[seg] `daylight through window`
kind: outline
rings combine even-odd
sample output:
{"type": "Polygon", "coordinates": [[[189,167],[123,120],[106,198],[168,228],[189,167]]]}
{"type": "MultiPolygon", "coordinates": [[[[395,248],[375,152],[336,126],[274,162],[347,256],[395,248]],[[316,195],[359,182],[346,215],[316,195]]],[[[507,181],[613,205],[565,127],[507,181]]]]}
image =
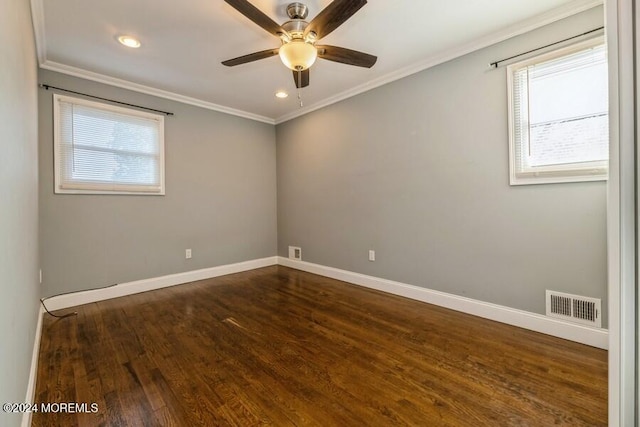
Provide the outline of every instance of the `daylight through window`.
{"type": "Polygon", "coordinates": [[[139,111],[65,96],[54,95],[55,151],[55,193],[130,194],[164,194],[164,116],[139,111]]]}
{"type": "Polygon", "coordinates": [[[589,41],[534,58],[508,67],[510,112],[510,181],[512,185],[597,180],[607,179],[608,157],[608,84],[606,50],[602,39],[589,41]]]}

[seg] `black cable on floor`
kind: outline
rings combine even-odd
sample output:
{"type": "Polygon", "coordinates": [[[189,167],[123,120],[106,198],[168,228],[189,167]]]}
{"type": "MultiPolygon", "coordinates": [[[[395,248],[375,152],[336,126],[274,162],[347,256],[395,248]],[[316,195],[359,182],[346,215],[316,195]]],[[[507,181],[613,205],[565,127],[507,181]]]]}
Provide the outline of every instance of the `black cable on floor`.
{"type": "Polygon", "coordinates": [[[47,314],[48,314],[53,317],[62,319],[68,317],[73,316],[78,314],[79,313],[75,312],[68,313],[64,315],[58,315],[53,313],[49,311],[44,303],[44,298],[41,298],[40,301],[47,314]]]}
{"type": "Polygon", "coordinates": [[[69,313],[61,316],[53,313],[49,311],[44,303],[47,299],[59,296],[66,295],[78,292],[97,290],[109,288],[118,285],[116,284],[105,286],[82,290],[80,291],[73,291],[61,293],[41,298],[40,301],[47,314],[57,318],[64,318],[79,314],[76,312],[69,313]]]}

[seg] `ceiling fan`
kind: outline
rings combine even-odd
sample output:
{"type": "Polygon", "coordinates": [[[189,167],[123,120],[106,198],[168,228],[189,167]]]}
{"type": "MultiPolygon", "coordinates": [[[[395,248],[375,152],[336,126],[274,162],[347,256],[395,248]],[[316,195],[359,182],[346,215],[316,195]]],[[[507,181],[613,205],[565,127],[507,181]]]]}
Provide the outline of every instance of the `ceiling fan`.
{"type": "Polygon", "coordinates": [[[297,88],[309,86],[309,69],[318,57],[323,59],[355,66],[370,68],[376,63],[377,57],[369,54],[336,46],[324,45],[316,45],[317,41],[326,36],[341,25],[366,4],[367,0],[334,0],[310,22],[304,21],[308,15],[308,6],[298,2],[291,3],[287,7],[287,14],[291,20],[279,25],[253,5],[248,0],[224,0],[246,17],[265,30],[281,39],[282,45],[278,48],[260,51],[221,62],[226,66],[234,66],[279,55],[283,63],[292,70],[295,83],[297,88]]]}

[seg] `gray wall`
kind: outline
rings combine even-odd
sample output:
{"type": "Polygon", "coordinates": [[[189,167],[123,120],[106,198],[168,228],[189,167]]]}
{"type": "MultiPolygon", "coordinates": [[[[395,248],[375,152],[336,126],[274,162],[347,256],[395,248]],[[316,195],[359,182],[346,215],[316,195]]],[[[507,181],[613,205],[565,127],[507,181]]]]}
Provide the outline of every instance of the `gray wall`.
{"type": "Polygon", "coordinates": [[[44,90],[39,92],[40,207],[41,253],[45,296],[86,289],[266,257],[275,256],[277,243],[275,131],[274,126],[108,86],[48,71],[40,70],[40,82],[72,90],[172,112],[176,115],[165,119],[166,196],[88,195],[55,195],[53,180],[53,140],[52,93],[44,90]],[[194,258],[185,260],[185,248],[192,248],[194,258]]]}
{"type": "Polygon", "coordinates": [[[545,288],[600,298],[606,308],[606,182],[596,182],[509,187],[506,69],[489,70],[488,63],[601,26],[604,15],[600,7],[435,67],[277,126],[278,222],[278,254],[286,257],[288,245],[301,246],[304,260],[543,314],[545,288]],[[368,249],[376,249],[377,261],[368,262],[368,249]]]}
{"type": "MultiPolygon", "coordinates": [[[[0,240],[0,390],[0,402],[23,402],[25,398],[38,313],[38,225],[37,117],[37,89],[35,46],[32,32],[29,1],[0,0],[0,153],[0,240]]],[[[0,411],[0,426],[20,425],[21,414],[8,414],[0,411]]]]}

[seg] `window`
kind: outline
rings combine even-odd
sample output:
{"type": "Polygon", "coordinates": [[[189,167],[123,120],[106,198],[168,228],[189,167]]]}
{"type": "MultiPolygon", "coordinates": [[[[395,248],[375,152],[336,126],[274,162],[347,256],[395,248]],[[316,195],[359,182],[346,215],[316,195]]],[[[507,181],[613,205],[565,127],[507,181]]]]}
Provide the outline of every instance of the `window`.
{"type": "Polygon", "coordinates": [[[139,111],[65,96],[54,95],[54,129],[55,193],[113,194],[147,194],[160,195],[164,194],[164,116],[139,111]]]}
{"type": "Polygon", "coordinates": [[[510,153],[510,185],[602,180],[607,179],[608,161],[608,86],[606,51],[602,38],[585,42],[508,66],[510,153]]]}

